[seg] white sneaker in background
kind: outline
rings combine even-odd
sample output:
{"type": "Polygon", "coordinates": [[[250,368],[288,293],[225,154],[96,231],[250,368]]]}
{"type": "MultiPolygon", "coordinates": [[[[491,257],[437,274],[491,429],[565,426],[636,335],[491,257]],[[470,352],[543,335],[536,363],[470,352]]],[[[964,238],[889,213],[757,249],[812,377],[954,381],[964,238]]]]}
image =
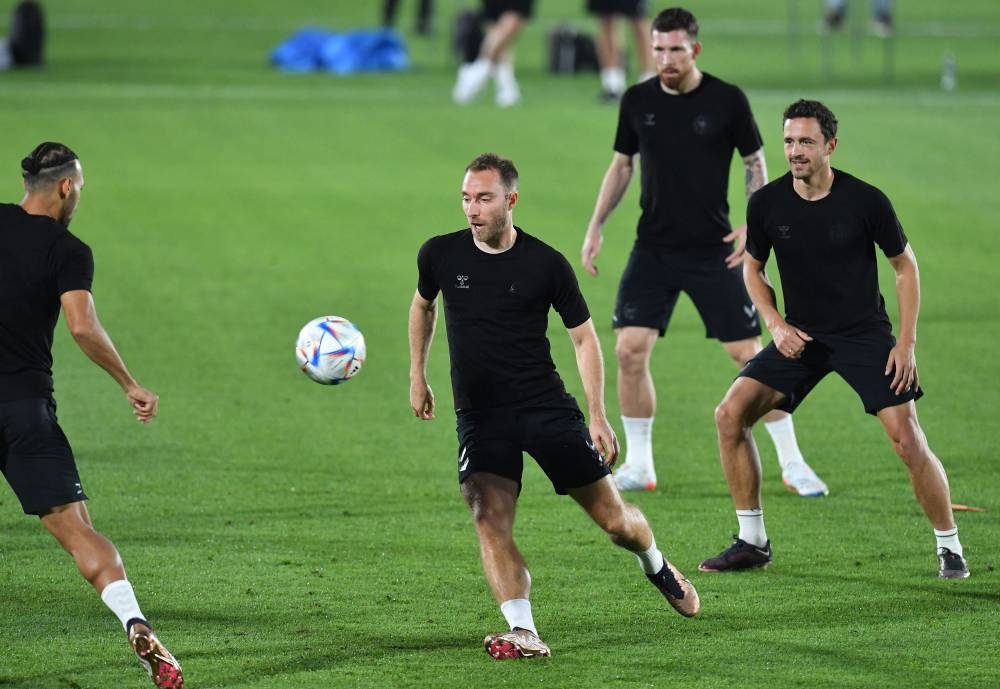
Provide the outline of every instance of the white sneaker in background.
{"type": "Polygon", "coordinates": [[[635,471],[628,464],[624,464],[614,475],[614,479],[619,491],[651,491],[656,488],[657,482],[655,473],[649,472],[635,471]]]}
{"type": "Polygon", "coordinates": [[[480,92],[490,77],[490,63],[485,60],[478,60],[474,62],[463,64],[459,68],[455,85],[453,89],[453,99],[457,104],[464,105],[470,103],[480,92]]]}
{"type": "Polygon", "coordinates": [[[797,462],[787,466],[783,472],[783,482],[788,489],[802,497],[820,497],[828,495],[829,491],[827,486],[806,463],[797,462]]]}

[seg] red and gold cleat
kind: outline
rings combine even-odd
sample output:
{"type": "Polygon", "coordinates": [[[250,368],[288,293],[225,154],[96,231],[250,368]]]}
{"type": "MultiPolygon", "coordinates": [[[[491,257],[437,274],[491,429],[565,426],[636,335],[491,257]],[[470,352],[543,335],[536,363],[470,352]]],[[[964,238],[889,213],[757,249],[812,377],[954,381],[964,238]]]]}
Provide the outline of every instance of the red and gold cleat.
{"type": "Polygon", "coordinates": [[[180,665],[170,652],[166,649],[152,630],[142,624],[134,624],[131,629],[129,635],[129,641],[140,661],[147,670],[155,686],[161,689],[183,689],[184,683],[182,671],[180,665]]]}

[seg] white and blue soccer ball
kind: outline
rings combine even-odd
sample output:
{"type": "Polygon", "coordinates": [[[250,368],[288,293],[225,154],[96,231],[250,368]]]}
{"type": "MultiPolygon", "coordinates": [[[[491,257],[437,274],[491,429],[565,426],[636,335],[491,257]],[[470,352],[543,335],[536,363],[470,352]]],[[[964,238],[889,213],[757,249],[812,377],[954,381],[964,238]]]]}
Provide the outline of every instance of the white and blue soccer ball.
{"type": "Polygon", "coordinates": [[[359,372],[364,362],[366,354],[365,340],[359,329],[347,319],[336,316],[323,316],[310,321],[300,331],[296,346],[296,357],[301,370],[311,379],[322,384],[335,385],[348,380],[359,372]]]}

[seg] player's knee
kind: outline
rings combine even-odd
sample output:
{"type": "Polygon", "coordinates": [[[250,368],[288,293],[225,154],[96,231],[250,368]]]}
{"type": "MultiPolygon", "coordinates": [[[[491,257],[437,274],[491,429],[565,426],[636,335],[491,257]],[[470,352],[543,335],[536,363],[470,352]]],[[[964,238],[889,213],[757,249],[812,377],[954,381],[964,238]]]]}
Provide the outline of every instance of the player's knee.
{"type": "Polygon", "coordinates": [[[891,439],[893,447],[898,456],[909,466],[912,468],[918,464],[925,455],[922,434],[911,429],[906,429],[901,432],[893,435],[891,439]]]}
{"type": "Polygon", "coordinates": [[[649,357],[649,353],[646,348],[631,341],[625,338],[619,338],[616,344],[615,351],[619,367],[625,374],[638,374],[645,370],[649,357]]]}
{"type": "Polygon", "coordinates": [[[744,422],[744,415],[741,409],[731,400],[727,398],[722,401],[715,409],[715,422],[720,440],[735,440],[742,435],[746,426],[744,422]]]}

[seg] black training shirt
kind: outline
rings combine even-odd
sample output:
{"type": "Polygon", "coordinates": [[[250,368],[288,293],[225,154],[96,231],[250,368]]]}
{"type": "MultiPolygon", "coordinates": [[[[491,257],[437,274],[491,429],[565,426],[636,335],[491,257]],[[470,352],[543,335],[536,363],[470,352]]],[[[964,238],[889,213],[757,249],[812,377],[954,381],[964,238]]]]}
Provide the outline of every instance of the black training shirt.
{"type": "Polygon", "coordinates": [[[505,252],[490,255],[476,247],[471,230],[466,229],[432,238],[421,247],[418,256],[418,291],[425,300],[433,301],[439,292],[443,293],[455,405],[457,411],[537,402],[566,396],[565,388],[555,368],[546,334],[550,307],[555,307],[567,329],[581,325],[591,317],[570,264],[558,251],[518,228],[515,244],[505,252]]]}
{"type": "Polygon", "coordinates": [[[68,291],[91,289],[94,267],[90,248],[69,232],[65,226],[46,216],[31,215],[18,205],[0,203],[0,401],[51,396],[53,389],[51,351],[55,325],[59,316],[61,294],[68,291]]]}
{"type": "Polygon", "coordinates": [[[758,261],[766,261],[773,248],[780,274],[787,322],[805,332],[851,334],[874,328],[891,332],[891,325],[879,287],[875,245],[889,258],[902,254],[907,244],[907,239],[888,198],[879,189],[835,168],[833,184],[828,196],[815,201],[806,201],[794,191],[792,173],[787,173],[757,191],[750,199],[747,212],[748,232],[746,250],[758,261]]]}
{"type": "Polygon", "coordinates": [[[741,89],[704,72],[701,83],[689,93],[674,95],[664,92],[657,77],[633,86],[626,91],[621,103],[614,150],[627,156],[640,155],[642,212],[638,225],[638,242],[715,255],[726,255],[733,249],[720,240],[731,231],[728,201],[728,183],[734,148],[744,157],[762,148],[762,140],[746,97],[741,89]]]}

